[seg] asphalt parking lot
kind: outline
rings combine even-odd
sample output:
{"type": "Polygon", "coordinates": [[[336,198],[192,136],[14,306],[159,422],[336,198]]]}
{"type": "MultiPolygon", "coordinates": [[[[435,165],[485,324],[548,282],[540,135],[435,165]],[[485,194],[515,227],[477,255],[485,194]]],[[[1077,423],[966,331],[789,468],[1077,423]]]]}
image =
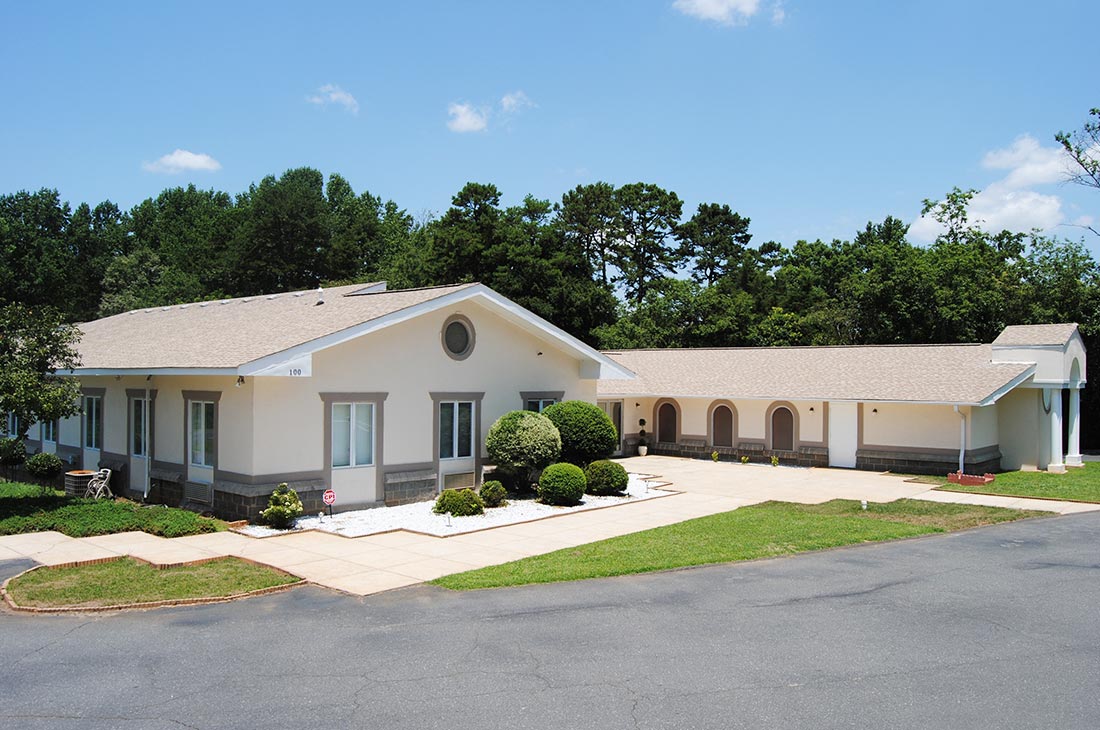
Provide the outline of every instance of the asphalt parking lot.
{"type": "MultiPolygon", "coordinates": [[[[22,728],[618,728],[1100,728],[1100,621],[1100,512],[1033,520],[942,536],[844,549],[774,560],[586,582],[467,593],[417,586],[359,599],[312,586],[232,604],[105,615],[53,616],[0,615],[0,725],[22,728]]],[[[8,561],[0,569],[10,575],[26,567],[8,561]]]]}

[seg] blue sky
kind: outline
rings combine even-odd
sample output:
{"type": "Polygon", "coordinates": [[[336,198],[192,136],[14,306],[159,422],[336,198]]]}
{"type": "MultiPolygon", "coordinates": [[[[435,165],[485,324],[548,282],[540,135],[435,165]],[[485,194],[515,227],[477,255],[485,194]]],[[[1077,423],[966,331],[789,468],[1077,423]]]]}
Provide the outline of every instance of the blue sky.
{"type": "MultiPolygon", "coordinates": [[[[193,183],[236,193],[268,174],[303,165],[344,175],[354,187],[394,200],[412,213],[442,212],[465,181],[493,182],[511,204],[528,194],[555,200],[578,183],[647,181],[677,191],[689,212],[700,202],[727,203],[751,220],[755,241],[850,237],[868,221],[894,215],[913,222],[924,198],[938,198],[954,186],[982,189],[977,213],[994,227],[1043,228],[1078,239],[1087,234],[1064,223],[1100,221],[1100,193],[1064,185],[1053,134],[1078,128],[1100,100],[1095,54],[1100,5],[1093,0],[1032,2],[755,0],[491,1],[351,3],[203,2],[5,3],[0,9],[3,110],[0,114],[0,193],[51,186],[70,202],[111,200],[127,208],[169,186],[193,183]]],[[[918,221],[911,234],[919,241],[935,236],[933,227],[918,221]]]]}

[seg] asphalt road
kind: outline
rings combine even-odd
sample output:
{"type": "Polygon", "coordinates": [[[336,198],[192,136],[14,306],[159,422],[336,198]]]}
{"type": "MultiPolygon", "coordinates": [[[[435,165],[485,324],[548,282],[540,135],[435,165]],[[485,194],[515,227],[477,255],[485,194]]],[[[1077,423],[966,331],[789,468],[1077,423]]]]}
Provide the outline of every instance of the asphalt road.
{"type": "MultiPolygon", "coordinates": [[[[109,615],[32,617],[0,613],[0,728],[355,728],[1100,728],[1100,513],[1028,521],[951,535],[845,549],[792,558],[587,582],[460,594],[422,586],[358,600],[311,587],[232,604],[109,615]]],[[[0,570],[10,575],[23,567],[7,563],[0,570]]]]}

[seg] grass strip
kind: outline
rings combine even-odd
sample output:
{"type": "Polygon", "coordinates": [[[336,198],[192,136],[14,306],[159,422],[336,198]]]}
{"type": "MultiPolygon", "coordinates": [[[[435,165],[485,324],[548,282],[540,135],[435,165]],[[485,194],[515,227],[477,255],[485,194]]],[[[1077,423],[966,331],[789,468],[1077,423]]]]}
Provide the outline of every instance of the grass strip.
{"type": "Polygon", "coordinates": [[[225,530],[224,522],[203,517],[190,511],[156,505],[142,505],[126,500],[96,500],[67,496],[62,492],[19,482],[2,482],[0,486],[0,535],[47,531],[53,530],[72,537],[83,537],[131,531],[141,531],[165,537],[175,537],[225,530]]]}
{"type": "Polygon", "coordinates": [[[1100,462],[1086,462],[1084,466],[1071,468],[1064,474],[1051,473],[1043,471],[1020,471],[998,474],[992,483],[978,486],[967,487],[946,483],[936,488],[943,491],[962,492],[977,492],[1007,496],[1028,497],[1089,502],[1100,502],[1100,462]]]}
{"type": "Polygon", "coordinates": [[[646,572],[713,563],[750,560],[867,542],[882,541],[956,530],[1047,514],[1043,513],[981,506],[902,500],[884,504],[870,503],[865,512],[855,500],[834,500],[817,506],[777,502],[765,503],[489,567],[442,577],[432,583],[449,589],[464,590],[566,581],[646,572]]]}
{"type": "Polygon", "coordinates": [[[299,582],[299,578],[269,567],[255,564],[232,557],[227,557],[199,564],[161,569],[130,558],[97,564],[69,567],[42,567],[17,577],[9,582],[7,589],[15,603],[23,607],[54,608],[78,608],[200,598],[219,598],[299,582]]]}

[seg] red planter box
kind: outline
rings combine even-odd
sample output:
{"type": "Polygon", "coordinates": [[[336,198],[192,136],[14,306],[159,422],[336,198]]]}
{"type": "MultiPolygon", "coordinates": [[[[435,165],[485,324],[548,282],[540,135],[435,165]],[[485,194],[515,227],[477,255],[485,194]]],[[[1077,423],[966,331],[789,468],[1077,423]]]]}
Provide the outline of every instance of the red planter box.
{"type": "Polygon", "coordinates": [[[956,472],[952,472],[947,475],[950,483],[957,484],[961,486],[983,486],[992,482],[995,480],[995,475],[990,473],[986,473],[980,476],[956,472]]]}

